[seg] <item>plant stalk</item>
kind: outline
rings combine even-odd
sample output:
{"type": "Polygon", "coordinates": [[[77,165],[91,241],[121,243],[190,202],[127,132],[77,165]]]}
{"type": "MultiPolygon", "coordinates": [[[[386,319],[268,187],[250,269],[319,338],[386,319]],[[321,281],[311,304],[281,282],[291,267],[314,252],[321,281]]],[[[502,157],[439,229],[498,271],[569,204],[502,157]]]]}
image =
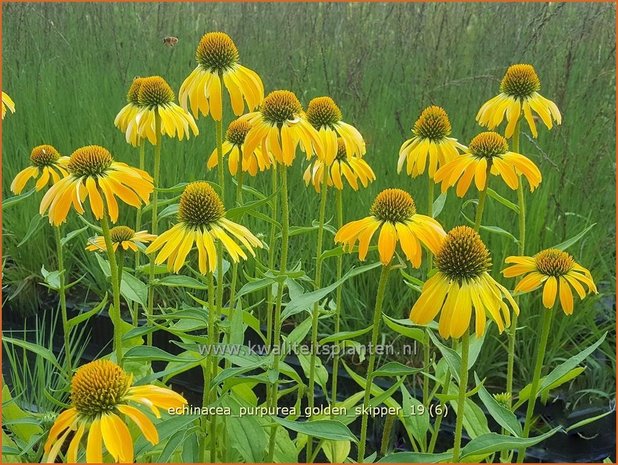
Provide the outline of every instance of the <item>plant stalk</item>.
{"type": "MultiPolygon", "coordinates": [[[[328,193],[327,177],[325,173],[322,181],[319,212],[319,223],[316,247],[316,266],[314,284],[316,290],[321,287],[322,267],[322,257],[324,227],[328,193]]],[[[312,412],[315,405],[315,375],[317,359],[318,334],[319,312],[319,302],[315,302],[313,308],[312,319],[311,342],[311,352],[309,376],[309,382],[307,394],[309,407],[312,412]]],[[[313,437],[308,435],[307,442],[307,457],[310,461],[312,455],[313,445],[313,437]]]]}
{"type": "MultiPolygon", "coordinates": [[[[382,318],[382,309],[390,268],[390,264],[382,266],[378,287],[374,312],[371,345],[369,355],[364,398],[363,403],[363,411],[364,413],[368,408],[371,395],[372,377],[375,366],[376,350],[382,318]]],[[[367,434],[368,420],[368,415],[363,413],[361,425],[361,429],[357,460],[358,463],[364,463],[367,434]]]]}
{"type": "MultiPolygon", "coordinates": [[[[551,309],[543,309],[544,314],[543,318],[541,334],[539,340],[530,392],[526,413],[522,437],[528,439],[531,427],[532,417],[534,412],[544,360],[553,313],[551,309]]],[[[526,447],[518,449],[517,463],[523,463],[525,456],[526,447]]]]}
{"type": "MultiPolygon", "coordinates": [[[[331,405],[335,405],[337,401],[338,379],[338,370],[340,358],[339,354],[339,350],[336,350],[333,359],[332,382],[331,405]]],[[[336,291],[336,306],[334,318],[334,334],[340,333],[342,299],[342,286],[339,286],[336,291]]],[[[336,196],[337,222],[337,228],[340,229],[343,225],[343,197],[342,190],[336,189],[336,196]]],[[[337,257],[336,272],[336,281],[340,280],[343,274],[343,254],[339,254],[337,257]]],[[[332,413],[330,418],[334,418],[334,413],[332,413]]]]}
{"type": "Polygon", "coordinates": [[[104,212],[101,221],[102,233],[105,241],[107,254],[110,267],[110,274],[113,296],[113,304],[110,308],[110,315],[114,328],[114,350],[116,357],[117,364],[122,367],[122,340],[121,325],[122,323],[120,307],[120,285],[118,273],[118,266],[115,253],[113,247],[107,212],[104,212]]]}
{"type": "Polygon", "coordinates": [[[457,404],[457,413],[455,434],[453,450],[453,462],[458,462],[460,454],[462,433],[463,431],[463,422],[465,411],[465,399],[468,381],[468,366],[469,344],[469,334],[467,329],[462,337],[462,347],[459,390],[457,404]]]}
{"type": "Polygon", "coordinates": [[[62,324],[63,324],[63,336],[66,366],[69,374],[72,372],[72,359],[70,343],[70,329],[68,325],[68,317],[66,299],[66,278],[65,280],[66,271],[64,265],[63,249],[61,239],[61,233],[60,226],[58,226],[53,228],[55,233],[57,255],[59,278],[59,285],[58,289],[60,304],[62,324]]]}

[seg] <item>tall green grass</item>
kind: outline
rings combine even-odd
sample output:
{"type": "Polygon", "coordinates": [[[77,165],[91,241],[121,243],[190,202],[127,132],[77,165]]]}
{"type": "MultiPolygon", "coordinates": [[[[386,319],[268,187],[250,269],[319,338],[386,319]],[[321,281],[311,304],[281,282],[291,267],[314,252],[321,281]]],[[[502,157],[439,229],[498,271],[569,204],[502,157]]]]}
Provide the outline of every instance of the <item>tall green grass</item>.
{"type": "MultiPolygon", "coordinates": [[[[219,4],[3,4],[3,89],[16,101],[17,111],[3,122],[3,197],[11,196],[8,187],[15,174],[27,164],[31,147],[48,142],[68,156],[75,148],[94,143],[108,147],[117,159],[137,165],[137,154],[113,126],[114,116],[125,103],[125,94],[134,76],[163,75],[176,91],[194,65],[194,50],[203,32],[225,30],[237,43],[243,64],[259,72],[268,91],[281,88],[293,90],[305,105],[315,96],[330,95],[341,105],[345,120],[359,128],[367,140],[367,159],[377,173],[377,181],[364,191],[344,191],[346,220],[366,216],[373,197],[384,187],[401,187],[412,193],[422,213],[426,204],[427,177],[412,179],[396,173],[397,152],[422,108],[430,104],[442,105],[451,117],[453,136],[466,143],[481,130],[473,120],[480,105],[496,93],[506,66],[521,62],[534,64],[542,81],[542,94],[556,102],[564,115],[564,123],[550,132],[543,128],[537,141],[524,129],[521,151],[540,165],[544,178],[540,190],[528,196],[528,253],[555,245],[595,223],[590,232],[569,250],[579,262],[590,268],[604,296],[584,301],[571,319],[560,317],[560,338],[552,338],[550,352],[554,359],[564,358],[614,325],[615,227],[615,107],[615,7],[611,4],[419,4],[337,4],[219,4]],[[163,45],[163,36],[177,36],[180,42],[172,49],[163,45]]],[[[27,244],[17,247],[37,213],[39,196],[35,195],[3,213],[5,298],[13,311],[36,311],[41,304],[40,267],[54,267],[53,240],[48,226],[42,224],[27,244]]],[[[214,181],[214,174],[205,172],[205,159],[215,145],[213,123],[200,119],[201,136],[188,142],[163,140],[163,186],[203,178],[214,181]]],[[[358,276],[344,291],[344,328],[367,327],[378,274],[358,276]]],[[[292,225],[307,225],[316,216],[318,196],[301,182],[305,162],[299,159],[291,171],[292,225]]],[[[69,266],[73,278],[86,274],[80,286],[101,294],[105,285],[93,255],[83,252],[84,237],[71,243],[69,266]]],[[[581,386],[611,393],[614,388],[614,336],[603,346],[608,359],[591,367],[593,374],[581,386]]],[[[540,303],[537,298],[524,299],[519,355],[530,361],[540,303]]],[[[385,310],[396,318],[406,317],[417,293],[394,278],[385,310]]],[[[500,372],[504,358],[494,356],[506,342],[493,331],[488,336],[486,355],[479,361],[479,373],[500,372]]],[[[492,253],[496,277],[505,257],[516,252],[516,245],[506,236],[483,233],[492,253]]],[[[490,201],[484,222],[516,233],[516,217],[505,207],[490,201]]],[[[313,236],[292,237],[291,260],[300,260],[310,274],[313,236]]],[[[464,202],[451,193],[439,219],[447,229],[465,222],[460,210],[464,202]]],[[[515,202],[516,196],[493,178],[491,187],[515,202]]],[[[267,232],[266,224],[244,217],[254,232],[267,232]]],[[[268,192],[268,174],[250,182],[268,192]]],[[[519,379],[530,379],[529,366],[519,362],[519,379]]],[[[66,230],[84,225],[72,215],[66,230]]],[[[334,275],[334,264],[327,264],[326,275],[334,275]]],[[[355,257],[346,257],[347,267],[356,263],[355,257]]]]}

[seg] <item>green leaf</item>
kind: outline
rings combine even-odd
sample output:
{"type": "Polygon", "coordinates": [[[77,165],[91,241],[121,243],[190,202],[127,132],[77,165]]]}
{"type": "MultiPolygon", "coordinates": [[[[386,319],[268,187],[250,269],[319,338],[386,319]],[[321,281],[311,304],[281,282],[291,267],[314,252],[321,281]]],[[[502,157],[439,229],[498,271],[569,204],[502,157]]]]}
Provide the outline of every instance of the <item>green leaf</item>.
{"type": "Polygon", "coordinates": [[[452,349],[447,347],[439,341],[435,335],[430,331],[427,332],[435,346],[437,347],[446,361],[449,367],[451,374],[455,379],[458,384],[459,382],[459,375],[461,363],[461,358],[459,354],[452,349]]]}
{"type": "Polygon", "coordinates": [[[587,227],[579,233],[563,242],[552,247],[559,250],[565,250],[573,245],[583,238],[596,224],[595,222],[587,227]]]}
{"type": "Polygon", "coordinates": [[[486,389],[480,382],[479,378],[475,375],[475,382],[481,387],[478,391],[478,396],[490,415],[494,418],[498,424],[508,431],[514,436],[521,437],[522,435],[522,428],[516,416],[508,409],[500,404],[496,400],[486,389]]]}
{"type": "Polygon", "coordinates": [[[194,359],[181,359],[178,355],[173,355],[159,348],[150,346],[137,346],[130,349],[125,353],[124,358],[126,360],[155,361],[183,362],[191,363],[195,361],[194,359]]]}
{"type": "Polygon", "coordinates": [[[179,208],[179,204],[175,203],[167,206],[159,213],[158,218],[160,220],[168,217],[177,215],[178,213],[179,208]]]}
{"type": "Polygon", "coordinates": [[[336,420],[326,420],[300,421],[292,421],[277,417],[272,417],[273,420],[288,429],[300,433],[320,439],[335,440],[349,440],[357,443],[357,439],[347,426],[336,420]]]}
{"type": "Polygon", "coordinates": [[[170,275],[155,281],[155,285],[170,287],[180,287],[203,290],[207,290],[208,286],[191,277],[183,275],[170,275]]]}
{"type": "Polygon", "coordinates": [[[11,197],[2,201],[2,209],[3,211],[17,204],[27,198],[31,196],[35,191],[36,190],[32,189],[20,195],[11,197]]]}
{"type": "Polygon", "coordinates": [[[399,415],[400,420],[402,421],[408,434],[413,436],[417,443],[422,444],[426,444],[426,434],[430,427],[430,416],[428,411],[419,400],[413,397],[405,386],[401,386],[402,398],[402,410],[399,415]]]}
{"type": "Polygon", "coordinates": [[[123,270],[120,289],[122,295],[130,302],[136,302],[143,306],[146,306],[148,291],[146,284],[128,272],[123,270]]]}
{"type": "Polygon", "coordinates": [[[86,226],[79,229],[75,230],[72,231],[63,238],[61,240],[61,245],[64,246],[68,243],[73,239],[89,228],[86,226]]]}
{"type": "Polygon", "coordinates": [[[311,307],[316,302],[322,299],[346,281],[351,278],[381,266],[380,262],[375,263],[352,269],[348,272],[340,279],[328,286],[302,295],[287,304],[282,315],[282,321],[288,317],[311,307]]]}
{"type": "Polygon", "coordinates": [[[428,343],[427,336],[425,330],[413,325],[412,321],[405,319],[399,319],[401,320],[394,319],[387,315],[383,313],[383,320],[387,327],[400,334],[404,336],[418,341],[425,345],[428,343]]]}
{"type": "Polygon", "coordinates": [[[107,303],[108,295],[106,294],[101,302],[92,309],[88,311],[80,313],[80,314],[68,320],[67,325],[68,329],[71,329],[76,326],[82,322],[87,320],[98,313],[107,303]]]}
{"type": "MultiPolygon", "coordinates": [[[[447,192],[443,192],[435,199],[432,206],[433,218],[437,218],[442,211],[444,207],[446,199],[447,199],[447,192]]],[[[431,180],[428,182],[432,182],[431,180]]]]}
{"type": "Polygon", "coordinates": [[[587,418],[580,421],[566,428],[567,433],[576,429],[580,428],[598,420],[607,416],[615,412],[613,411],[615,410],[610,410],[608,411],[596,416],[587,418]]]}
{"type": "Polygon", "coordinates": [[[330,463],[344,463],[348,457],[350,452],[351,446],[351,441],[341,441],[325,440],[322,445],[322,449],[330,463]]]}
{"type": "Polygon", "coordinates": [[[419,368],[415,368],[404,365],[398,362],[389,362],[384,365],[373,372],[373,377],[387,377],[406,376],[412,374],[417,373],[422,370],[419,368]]]}
{"type": "Polygon", "coordinates": [[[484,434],[473,439],[462,449],[461,460],[471,457],[485,456],[499,451],[516,449],[533,446],[539,443],[553,435],[562,428],[557,427],[541,435],[530,438],[521,438],[502,435],[495,433],[490,433],[484,434]]]}
{"type": "Polygon", "coordinates": [[[43,265],[41,268],[41,273],[47,286],[51,289],[56,290],[60,289],[60,277],[63,272],[57,271],[48,272],[43,265]]]}
{"type": "Polygon", "coordinates": [[[494,190],[488,187],[486,191],[488,196],[497,201],[501,204],[515,212],[517,214],[519,214],[519,206],[503,197],[494,190]]]}
{"type": "Polygon", "coordinates": [[[13,337],[2,336],[3,342],[4,342],[18,346],[30,351],[40,356],[51,363],[56,368],[61,372],[65,371],[59,364],[55,356],[52,351],[46,348],[30,342],[24,340],[12,338],[13,337]]]}
{"type": "Polygon", "coordinates": [[[221,405],[230,407],[232,415],[226,419],[225,424],[228,434],[229,444],[224,445],[236,449],[247,463],[258,463],[263,461],[266,451],[266,446],[268,443],[266,432],[256,416],[248,415],[240,416],[240,410],[241,404],[233,397],[228,395],[221,398],[221,405]]]}
{"type": "Polygon", "coordinates": [[[280,194],[276,191],[269,196],[265,198],[255,201],[244,204],[238,207],[233,208],[227,211],[226,218],[237,221],[246,213],[251,213],[256,211],[258,207],[271,202],[271,200],[275,198],[280,194]]]}
{"type": "Polygon", "coordinates": [[[427,453],[405,452],[397,452],[385,456],[376,463],[438,463],[451,460],[454,454],[447,452],[433,454],[427,453]]]}
{"type": "Polygon", "coordinates": [[[42,221],[43,217],[39,214],[35,214],[32,218],[29,224],[28,229],[22,240],[17,244],[18,248],[25,244],[42,226],[42,221]]]}
{"type": "Polygon", "coordinates": [[[334,342],[353,339],[369,332],[372,330],[373,326],[368,327],[360,330],[352,331],[344,331],[333,334],[320,340],[319,342],[321,345],[329,343],[334,342]]]}

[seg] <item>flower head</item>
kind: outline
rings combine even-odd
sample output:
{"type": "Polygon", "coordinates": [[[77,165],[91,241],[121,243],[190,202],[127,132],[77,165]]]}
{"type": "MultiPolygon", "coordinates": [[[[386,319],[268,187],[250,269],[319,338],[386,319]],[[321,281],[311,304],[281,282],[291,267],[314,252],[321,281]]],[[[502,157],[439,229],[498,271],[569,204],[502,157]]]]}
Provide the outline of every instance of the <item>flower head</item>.
{"type": "Polygon", "coordinates": [[[7,108],[12,113],[16,112],[15,111],[15,105],[12,99],[4,92],[3,91],[1,95],[2,103],[2,119],[6,118],[5,117],[7,108]]]}
{"type": "Polygon", "coordinates": [[[505,262],[513,265],[504,269],[502,273],[506,277],[513,277],[525,275],[516,285],[515,291],[525,293],[531,292],[543,286],[542,302],[545,307],[549,309],[553,308],[558,294],[561,306],[566,315],[572,315],[574,306],[571,288],[575,290],[582,301],[588,293],[597,293],[597,289],[589,270],[576,263],[572,256],[566,252],[556,249],[547,249],[540,252],[533,257],[521,256],[511,256],[506,258],[505,262]],[[587,285],[587,293],[582,284],[587,285]]]}
{"type": "Polygon", "coordinates": [[[247,254],[235,240],[239,242],[251,255],[255,255],[254,248],[261,248],[263,243],[246,228],[225,218],[225,209],[221,200],[212,187],[207,182],[197,181],[188,185],[181,196],[179,207],[178,223],[155,239],[145,251],[149,254],[161,249],[155,259],[156,265],[167,261],[168,269],[177,273],[185,263],[188,254],[195,244],[198,251],[198,264],[200,272],[204,274],[212,272],[216,269],[217,261],[216,241],[220,241],[231,257],[232,261],[237,262],[241,259],[247,259],[247,254]]]}
{"type": "Polygon", "coordinates": [[[114,121],[114,125],[125,134],[127,142],[134,146],[138,146],[141,140],[138,134],[136,117],[137,115],[143,107],[139,102],[139,93],[141,86],[145,79],[146,78],[136,77],[132,83],[127,94],[127,103],[120,111],[117,115],[114,121]]]}
{"type": "Polygon", "coordinates": [[[132,140],[136,137],[147,138],[153,145],[157,144],[158,133],[170,137],[176,137],[180,140],[190,137],[190,132],[197,136],[199,131],[193,117],[174,102],[175,98],[174,93],[168,83],[161,76],[153,76],[141,79],[137,93],[137,105],[141,108],[134,117],[135,124],[129,124],[127,128],[127,140],[132,140]]]}
{"type": "Polygon", "coordinates": [[[276,162],[290,167],[295,157],[297,147],[299,143],[309,159],[314,152],[320,159],[323,155],[323,144],[317,131],[307,120],[301,104],[294,93],[286,90],[278,90],[272,92],[265,97],[258,111],[242,116],[240,120],[249,122],[252,126],[246,137],[243,149],[243,157],[249,157],[257,147],[261,147],[263,154],[271,154],[276,162]]]}
{"type": "MultiPolygon", "coordinates": [[[[223,151],[223,157],[228,156],[228,167],[231,175],[235,176],[240,165],[243,172],[247,172],[252,176],[256,176],[258,170],[263,171],[270,167],[272,162],[268,154],[264,154],[258,146],[252,152],[243,157],[243,146],[245,139],[251,128],[251,124],[246,120],[238,119],[231,122],[226,133],[225,140],[222,145],[223,151]]],[[[218,157],[217,148],[215,148],[208,159],[207,166],[210,170],[218,165],[218,157]]]]}
{"type": "MultiPolygon", "coordinates": [[[[131,250],[137,253],[139,246],[143,247],[144,243],[150,242],[156,238],[156,235],[150,234],[146,230],[135,232],[132,228],[125,226],[118,226],[111,228],[110,233],[114,251],[117,251],[120,246],[124,250],[131,250]]],[[[104,236],[97,236],[89,240],[89,244],[85,249],[89,251],[107,251],[105,240],[104,236]]]]}
{"type": "Polygon", "coordinates": [[[160,409],[178,408],[188,403],[182,396],[169,389],[151,385],[132,386],[132,377],[116,364],[108,360],[97,360],[84,365],[77,370],[71,382],[71,407],[60,414],[51,429],[44,447],[46,462],[53,463],[69,435],[73,433],[67,451],[67,462],[76,463],[83,436],[86,435],[86,463],[103,463],[103,445],[116,462],[132,463],[134,459],[133,440],[125,419],[130,419],[152,445],[156,445],[159,441],[158,433],[152,421],[138,408],[131,404],[148,407],[156,417],[160,418],[160,409]]]}
{"type": "Polygon", "coordinates": [[[506,299],[515,313],[519,314],[519,308],[508,290],[494,280],[489,274],[491,263],[490,253],[476,231],[466,226],[459,226],[449,231],[436,255],[435,265],[438,270],[424,284],[419,298],[411,309],[410,318],[415,324],[427,324],[441,312],[439,323],[439,333],[444,339],[461,337],[470,327],[473,308],[475,315],[475,336],[480,337],[484,333],[487,312],[496,323],[500,332],[510,325],[510,311],[503,299],[506,299]]]}
{"type": "Polygon", "coordinates": [[[450,137],[451,131],[451,125],[447,114],[444,109],[438,106],[430,106],[423,110],[412,129],[413,137],[403,143],[400,149],[397,169],[399,174],[406,163],[406,174],[415,177],[424,173],[427,166],[429,177],[433,178],[437,169],[457,157],[459,151],[466,148],[455,139],[450,137]]]}
{"type": "Polygon", "coordinates": [[[517,64],[509,67],[500,85],[500,94],[486,102],[480,109],[476,117],[480,125],[493,129],[500,125],[506,116],[507,124],[505,134],[508,139],[513,135],[515,127],[520,118],[522,111],[533,135],[536,139],[538,134],[532,112],[537,113],[548,129],[552,128],[554,120],[557,124],[561,124],[561,114],[556,104],[539,94],[540,87],[540,81],[533,66],[528,64],[517,64]]]}
{"type": "Polygon", "coordinates": [[[370,242],[375,232],[380,229],[378,248],[381,262],[385,265],[390,263],[395,252],[398,241],[406,257],[416,269],[420,266],[422,257],[421,241],[433,254],[437,252],[445,235],[444,230],[438,222],[430,217],[416,213],[416,208],[413,198],[405,191],[398,189],[386,189],[377,196],[370,210],[371,215],[360,220],[350,222],[339,229],[335,236],[335,242],[342,243],[345,249],[351,251],[357,241],[359,242],[359,260],[364,260],[367,254],[370,242]]]}
{"type": "Polygon", "coordinates": [[[39,191],[49,184],[49,182],[55,183],[68,174],[66,167],[69,158],[61,156],[53,146],[49,145],[40,145],[33,149],[30,157],[31,165],[18,173],[11,184],[11,191],[15,194],[20,194],[29,180],[33,178],[37,180],[35,187],[36,191],[39,191]]]}
{"type": "Polygon", "coordinates": [[[101,219],[104,214],[108,214],[112,222],[116,222],[118,218],[118,210],[117,197],[131,206],[138,207],[149,202],[149,197],[153,190],[152,178],[144,171],[131,167],[124,163],[114,161],[110,152],[102,146],[92,145],[77,149],[70,157],[66,165],[68,175],[54,184],[47,192],[41,201],[40,210],[41,216],[49,209],[49,219],[51,224],[58,225],[65,221],[72,205],[80,215],[84,213],[84,201],[89,199],[91,209],[96,219],[101,219]]]}
{"type": "Polygon", "coordinates": [[[337,152],[332,163],[329,166],[324,160],[316,158],[306,169],[303,177],[306,184],[311,183],[317,192],[320,192],[325,176],[327,177],[326,181],[328,186],[334,186],[340,190],[344,189],[343,179],[345,179],[350,186],[355,191],[359,189],[359,180],[362,187],[367,187],[369,183],[376,179],[374,172],[366,161],[362,158],[355,156],[349,155],[343,138],[337,138],[337,152]]]}
{"type": "Polygon", "coordinates": [[[455,158],[440,168],[435,174],[434,178],[435,182],[442,182],[442,192],[457,184],[456,194],[461,197],[466,193],[474,179],[477,189],[481,191],[487,189],[488,179],[488,174],[500,175],[509,188],[514,190],[518,188],[521,175],[525,176],[532,192],[540,184],[542,177],[540,170],[532,161],[523,155],[510,151],[507,141],[504,137],[495,132],[483,132],[473,138],[463,154],[455,158]]]}
{"type": "Polygon", "coordinates": [[[326,165],[331,165],[336,157],[338,149],[338,138],[342,139],[347,154],[354,157],[362,157],[366,150],[364,141],[359,131],[353,126],[342,121],[342,115],[341,111],[332,98],[325,96],[315,98],[309,102],[306,114],[307,120],[318,132],[322,142],[323,149],[323,159],[326,165]]]}
{"type": "Polygon", "coordinates": [[[239,116],[243,114],[246,102],[249,111],[253,111],[260,103],[264,97],[264,88],[261,80],[257,73],[239,64],[239,52],[233,40],[226,34],[222,32],[212,32],[204,35],[200,41],[196,51],[197,66],[181,85],[179,97],[182,107],[186,109],[190,106],[193,115],[197,118],[200,113],[205,116],[211,115],[215,121],[222,121],[222,85],[226,88],[230,97],[232,109],[235,115],[239,116]]]}

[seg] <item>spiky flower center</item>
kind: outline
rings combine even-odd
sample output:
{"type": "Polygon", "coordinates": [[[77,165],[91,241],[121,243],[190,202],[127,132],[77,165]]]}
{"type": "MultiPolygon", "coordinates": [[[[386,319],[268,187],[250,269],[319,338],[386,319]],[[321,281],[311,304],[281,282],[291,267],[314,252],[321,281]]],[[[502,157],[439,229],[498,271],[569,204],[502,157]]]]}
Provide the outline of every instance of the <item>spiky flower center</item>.
{"type": "Polygon", "coordinates": [[[113,243],[118,243],[126,241],[130,241],[135,236],[135,231],[127,226],[116,226],[110,230],[111,238],[113,243]]]}
{"type": "Polygon", "coordinates": [[[506,392],[502,392],[504,393],[497,393],[493,395],[494,399],[501,405],[504,407],[510,408],[511,402],[511,394],[506,392]]]}
{"type": "Polygon", "coordinates": [[[439,271],[443,273],[450,279],[459,282],[465,281],[480,277],[483,273],[488,271],[491,267],[491,257],[489,251],[481,239],[478,233],[468,226],[458,226],[449,231],[440,250],[436,256],[436,265],[439,271]]]}
{"type": "Polygon", "coordinates": [[[225,213],[224,205],[214,189],[206,182],[198,181],[190,184],[186,187],[180,199],[179,212],[179,220],[192,227],[203,227],[215,222],[222,218],[225,213]]]}
{"type": "Polygon", "coordinates": [[[261,113],[266,120],[274,124],[281,124],[286,121],[295,119],[303,110],[301,105],[298,99],[293,92],[282,90],[278,90],[270,93],[263,101],[261,107],[261,113]]]}
{"type": "Polygon", "coordinates": [[[400,189],[386,189],[379,194],[375,199],[370,211],[377,218],[382,221],[388,221],[392,223],[404,222],[410,219],[416,212],[415,202],[411,196],[406,192],[400,189]]]}
{"type": "Polygon", "coordinates": [[[570,271],[574,264],[574,260],[571,255],[563,251],[556,249],[548,249],[540,252],[535,256],[535,263],[539,272],[545,275],[558,277],[566,274],[570,271]]]}
{"type": "Polygon", "coordinates": [[[136,77],[133,81],[131,85],[127,94],[127,102],[135,105],[139,105],[139,92],[144,79],[140,77],[136,77]]]}
{"type": "Polygon", "coordinates": [[[439,141],[451,134],[451,126],[450,121],[446,112],[444,109],[438,106],[430,106],[423,111],[415,123],[413,129],[414,134],[419,137],[429,139],[433,141],[439,141]]]}
{"type": "Polygon", "coordinates": [[[240,120],[233,120],[229,125],[226,134],[226,139],[231,143],[238,146],[242,145],[244,142],[247,134],[251,128],[251,126],[248,122],[240,120]]]}
{"type": "Polygon", "coordinates": [[[131,383],[131,378],[116,364],[108,360],[96,360],[80,367],[73,377],[71,384],[71,401],[79,413],[86,416],[93,417],[113,410],[119,404],[129,388],[131,383]]]}
{"type": "Polygon", "coordinates": [[[174,101],[174,92],[166,81],[161,76],[153,76],[151,77],[143,78],[138,93],[138,105],[150,108],[165,105],[174,101]]]}
{"type": "Polygon", "coordinates": [[[324,127],[330,127],[338,122],[342,120],[342,114],[339,108],[335,103],[333,99],[325,96],[326,97],[318,97],[311,100],[307,108],[307,119],[312,126],[317,129],[324,127]]]}
{"type": "Polygon", "coordinates": [[[41,167],[54,165],[60,157],[60,155],[54,147],[50,145],[41,145],[34,148],[31,153],[30,159],[33,165],[37,167],[41,167]]]}
{"type": "Polygon", "coordinates": [[[76,149],[70,157],[67,167],[71,174],[79,177],[86,176],[99,176],[105,173],[108,168],[112,165],[113,161],[111,153],[102,146],[92,145],[76,149]]]}
{"type": "Polygon", "coordinates": [[[224,71],[228,69],[238,62],[239,58],[239,52],[234,42],[227,34],[220,32],[212,32],[204,35],[200,41],[196,51],[196,61],[205,69],[212,72],[224,71]]]}
{"type": "Polygon", "coordinates": [[[527,97],[540,90],[540,81],[533,66],[528,64],[517,64],[509,67],[504,76],[500,86],[500,91],[508,95],[521,99],[527,97]]]}
{"type": "Polygon", "coordinates": [[[471,153],[478,158],[485,158],[490,159],[502,155],[508,151],[509,147],[506,138],[495,132],[483,132],[474,137],[471,141],[468,147],[471,153]]]}
{"type": "Polygon", "coordinates": [[[337,160],[342,161],[340,160],[345,160],[347,157],[347,151],[346,146],[342,138],[338,138],[337,141],[337,152],[335,158],[337,160]]]}

